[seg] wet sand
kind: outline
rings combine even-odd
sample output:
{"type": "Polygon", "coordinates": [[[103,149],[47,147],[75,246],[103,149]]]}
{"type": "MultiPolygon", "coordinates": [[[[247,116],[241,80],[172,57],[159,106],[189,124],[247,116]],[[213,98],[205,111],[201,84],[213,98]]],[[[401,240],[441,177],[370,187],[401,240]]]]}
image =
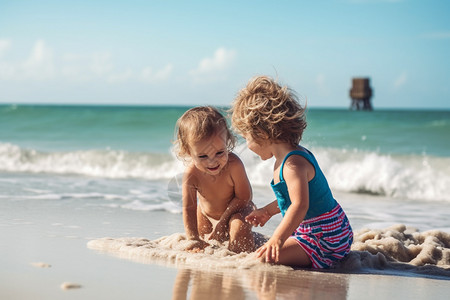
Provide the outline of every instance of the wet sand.
{"type": "Polygon", "coordinates": [[[2,242],[0,279],[2,283],[0,290],[0,299],[186,299],[211,299],[212,294],[217,299],[362,299],[387,299],[395,297],[406,299],[447,299],[450,282],[446,277],[381,268],[361,269],[356,273],[348,270],[320,272],[309,270],[270,269],[248,268],[216,268],[194,267],[187,264],[169,262],[165,260],[139,260],[135,258],[103,253],[87,248],[88,241],[107,236],[116,237],[144,236],[151,240],[182,231],[181,216],[176,214],[162,214],[158,212],[126,213],[111,209],[110,213],[100,215],[94,210],[68,210],[62,205],[51,205],[44,209],[41,203],[35,206],[27,205],[18,210],[11,206],[1,205],[0,238],[2,242]]]}

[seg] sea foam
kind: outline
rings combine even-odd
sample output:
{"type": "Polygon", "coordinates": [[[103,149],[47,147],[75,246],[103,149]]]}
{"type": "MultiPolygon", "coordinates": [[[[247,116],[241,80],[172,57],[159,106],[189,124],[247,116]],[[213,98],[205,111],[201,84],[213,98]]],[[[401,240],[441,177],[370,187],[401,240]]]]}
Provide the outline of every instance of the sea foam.
{"type": "MultiPolygon", "coordinates": [[[[412,228],[408,228],[404,225],[400,224],[384,229],[364,229],[355,232],[354,242],[350,254],[341,262],[334,266],[334,270],[344,272],[369,272],[376,270],[402,271],[428,275],[450,277],[450,234],[439,231],[432,231],[420,232],[412,228]]],[[[275,266],[259,262],[255,257],[255,253],[243,253],[237,254],[227,249],[227,243],[222,244],[215,241],[209,241],[210,245],[200,253],[194,253],[185,251],[192,243],[180,232],[154,240],[150,240],[143,238],[103,238],[87,242],[88,248],[120,257],[143,263],[158,263],[173,266],[186,266],[190,268],[211,269],[221,269],[225,268],[236,269],[271,270],[293,270],[290,266],[275,266]]],[[[256,233],[257,245],[261,245],[269,238],[256,233]]]]}
{"type": "Polygon", "coordinates": [[[0,143],[0,171],[39,173],[73,174],[97,177],[114,178],[133,178],[156,179],[169,179],[183,171],[183,164],[170,154],[150,153],[136,153],[118,150],[105,149],[103,150],[83,150],[64,152],[45,152],[32,149],[23,149],[16,145],[5,143],[0,143]]]}
{"type": "MultiPolygon", "coordinates": [[[[365,193],[399,198],[432,201],[450,201],[450,157],[436,157],[424,155],[390,155],[373,152],[328,148],[312,148],[314,153],[327,179],[332,190],[354,193],[365,193]]],[[[83,150],[64,152],[45,152],[32,149],[24,149],[16,145],[5,143],[0,143],[0,171],[15,172],[68,174],[108,178],[137,178],[151,180],[172,180],[184,172],[184,163],[178,159],[169,151],[164,154],[159,153],[131,152],[107,149],[101,150],[83,150]]],[[[273,160],[262,161],[242,144],[234,150],[243,160],[250,181],[253,186],[267,186],[272,178],[273,160]]]]}

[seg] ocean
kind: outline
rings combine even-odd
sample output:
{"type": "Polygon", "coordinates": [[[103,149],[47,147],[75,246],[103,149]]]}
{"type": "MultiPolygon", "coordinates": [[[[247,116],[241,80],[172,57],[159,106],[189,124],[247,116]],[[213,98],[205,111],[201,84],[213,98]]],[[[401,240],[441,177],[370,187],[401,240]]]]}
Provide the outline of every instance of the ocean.
{"type": "MultiPolygon", "coordinates": [[[[181,213],[177,197],[179,179],[185,166],[172,152],[176,120],[190,107],[77,106],[1,105],[0,110],[0,169],[1,199],[23,199],[29,201],[48,198],[55,199],[76,200],[82,206],[84,200],[91,205],[107,205],[134,210],[157,210],[163,213],[181,213]],[[93,181],[102,186],[92,187],[93,181]],[[67,181],[73,182],[68,187],[67,181]]],[[[399,209],[406,205],[440,205],[448,209],[450,202],[450,111],[390,110],[368,111],[351,111],[343,109],[311,109],[307,113],[308,126],[301,143],[316,155],[333,191],[352,197],[371,195],[371,199],[383,198],[399,205],[399,209]]],[[[234,151],[243,159],[249,177],[256,194],[264,195],[271,179],[273,161],[261,161],[247,149],[241,139],[234,151]]],[[[424,227],[429,228],[430,216],[433,212],[423,212],[424,227]]],[[[442,223],[434,226],[450,228],[450,224],[442,223]]],[[[415,219],[410,222],[420,227],[421,223],[415,219]]],[[[256,203],[264,203],[267,199],[255,199],[256,203]]]]}
{"type": "MultiPolygon", "coordinates": [[[[58,186],[53,179],[41,192],[34,191],[36,181],[23,179],[44,176],[64,181],[69,178],[75,181],[103,180],[111,185],[96,191],[96,198],[109,201],[117,199],[122,207],[127,200],[144,209],[155,203],[166,204],[170,202],[168,186],[183,170],[183,164],[171,153],[176,121],[188,107],[80,106],[1,105],[0,110],[0,176],[18,188],[8,193],[4,187],[2,198],[15,197],[29,199],[42,197],[82,199],[89,196],[91,189],[77,189],[76,194],[70,194],[65,184],[58,186]],[[118,182],[140,182],[135,186],[142,188],[138,197],[126,189],[115,190],[118,182]],[[20,177],[20,181],[10,181],[10,177],[20,177]],[[150,186],[154,187],[154,193],[147,193],[150,186]]],[[[307,112],[308,125],[301,143],[316,155],[333,191],[349,193],[353,195],[371,195],[390,198],[397,202],[437,203],[450,204],[450,111],[388,110],[368,112],[339,109],[312,109],[307,112]]],[[[243,159],[254,189],[267,187],[271,177],[271,161],[261,162],[240,141],[234,151],[243,159]]],[[[167,210],[172,210],[172,206],[167,205],[167,210]]]]}
{"type": "MultiPolygon", "coordinates": [[[[0,227],[4,238],[10,237],[8,231],[19,226],[23,232],[35,223],[45,230],[36,235],[36,239],[40,236],[87,240],[109,236],[118,237],[142,237],[153,239],[184,232],[181,211],[181,181],[184,165],[172,152],[176,120],[190,107],[162,106],[75,106],[41,105],[0,105],[0,227]]],[[[309,108],[307,112],[307,126],[301,144],[314,153],[327,179],[335,197],[347,213],[354,230],[377,230],[400,224],[421,231],[450,232],[450,110],[395,110],[351,111],[344,109],[309,108]]],[[[269,183],[272,178],[273,160],[262,161],[247,148],[240,138],[234,151],[244,162],[253,190],[255,204],[261,207],[274,199],[269,183]]],[[[270,236],[281,217],[277,215],[263,227],[254,230],[270,236]]],[[[5,262],[16,254],[11,250],[1,257],[5,262]]]]}

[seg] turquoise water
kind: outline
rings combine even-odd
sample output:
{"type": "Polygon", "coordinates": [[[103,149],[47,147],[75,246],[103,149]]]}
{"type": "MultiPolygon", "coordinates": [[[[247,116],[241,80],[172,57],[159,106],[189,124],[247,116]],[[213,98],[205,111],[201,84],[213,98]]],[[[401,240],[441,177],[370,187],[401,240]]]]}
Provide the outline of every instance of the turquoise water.
{"type": "Polygon", "coordinates": [[[311,109],[308,114],[308,126],[304,140],[318,146],[340,148],[355,149],[369,151],[376,151],[387,154],[422,154],[446,157],[450,156],[450,111],[421,111],[389,110],[368,112],[362,111],[311,109]]]}
{"type": "MultiPolygon", "coordinates": [[[[0,105],[0,174],[43,174],[74,175],[86,177],[146,180],[169,181],[183,172],[184,165],[173,155],[171,149],[176,121],[189,107],[79,106],[0,105]]],[[[368,112],[331,109],[309,109],[307,113],[308,124],[302,144],[314,152],[333,190],[351,193],[360,193],[426,201],[450,201],[450,111],[389,110],[368,112]]],[[[262,162],[254,157],[243,144],[236,146],[235,152],[242,157],[253,186],[266,186],[271,176],[270,162],[262,162]]],[[[167,198],[167,192],[161,189],[158,198],[167,198]]]]}
{"type": "MultiPolygon", "coordinates": [[[[176,120],[189,107],[148,107],[114,106],[34,106],[0,105],[0,142],[11,143],[24,148],[49,151],[64,150],[110,149],[149,152],[166,152],[170,147],[176,120]]],[[[304,136],[304,142],[315,146],[342,149],[355,149],[369,151],[376,151],[387,154],[422,154],[446,157],[450,157],[450,111],[389,110],[368,112],[360,112],[341,109],[309,109],[307,115],[308,127],[304,136]]]]}
{"type": "Polygon", "coordinates": [[[108,148],[118,150],[154,152],[166,152],[170,145],[174,130],[174,122],[187,109],[179,107],[130,107],[96,106],[0,106],[0,141],[14,144],[24,148],[46,151],[58,151],[100,149],[108,148]]]}

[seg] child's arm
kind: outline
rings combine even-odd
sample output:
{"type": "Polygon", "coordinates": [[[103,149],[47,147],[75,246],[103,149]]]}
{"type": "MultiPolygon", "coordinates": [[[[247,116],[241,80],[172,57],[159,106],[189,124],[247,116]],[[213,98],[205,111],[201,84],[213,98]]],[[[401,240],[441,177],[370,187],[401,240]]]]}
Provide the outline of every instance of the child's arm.
{"type": "Polygon", "coordinates": [[[280,213],[280,210],[278,206],[277,200],[276,200],[259,209],[257,209],[251,212],[245,219],[246,221],[256,227],[259,226],[264,226],[267,221],[274,215],[280,213]]]}
{"type": "Polygon", "coordinates": [[[257,250],[257,257],[265,256],[265,262],[277,262],[279,257],[279,251],[288,237],[293,233],[303,220],[309,207],[309,195],[308,182],[310,177],[314,177],[309,173],[314,172],[314,168],[304,158],[300,157],[294,156],[288,165],[286,163],[283,174],[288,188],[291,204],[287,210],[282,220],[272,236],[266,244],[257,250]]]}
{"type": "Polygon", "coordinates": [[[183,214],[183,221],[187,240],[194,240],[199,242],[191,246],[186,250],[191,250],[197,248],[202,249],[209,244],[200,239],[198,230],[197,219],[197,190],[193,181],[194,176],[188,171],[183,176],[182,190],[183,214]]]}
{"type": "Polygon", "coordinates": [[[225,236],[223,235],[226,233],[228,224],[230,219],[232,215],[243,209],[247,208],[252,197],[252,193],[251,186],[248,179],[244,166],[241,160],[234,154],[230,153],[229,164],[230,171],[230,175],[234,185],[234,197],[229,203],[226,209],[222,215],[217,225],[215,230],[210,237],[211,238],[219,240],[224,240],[225,236]]]}

